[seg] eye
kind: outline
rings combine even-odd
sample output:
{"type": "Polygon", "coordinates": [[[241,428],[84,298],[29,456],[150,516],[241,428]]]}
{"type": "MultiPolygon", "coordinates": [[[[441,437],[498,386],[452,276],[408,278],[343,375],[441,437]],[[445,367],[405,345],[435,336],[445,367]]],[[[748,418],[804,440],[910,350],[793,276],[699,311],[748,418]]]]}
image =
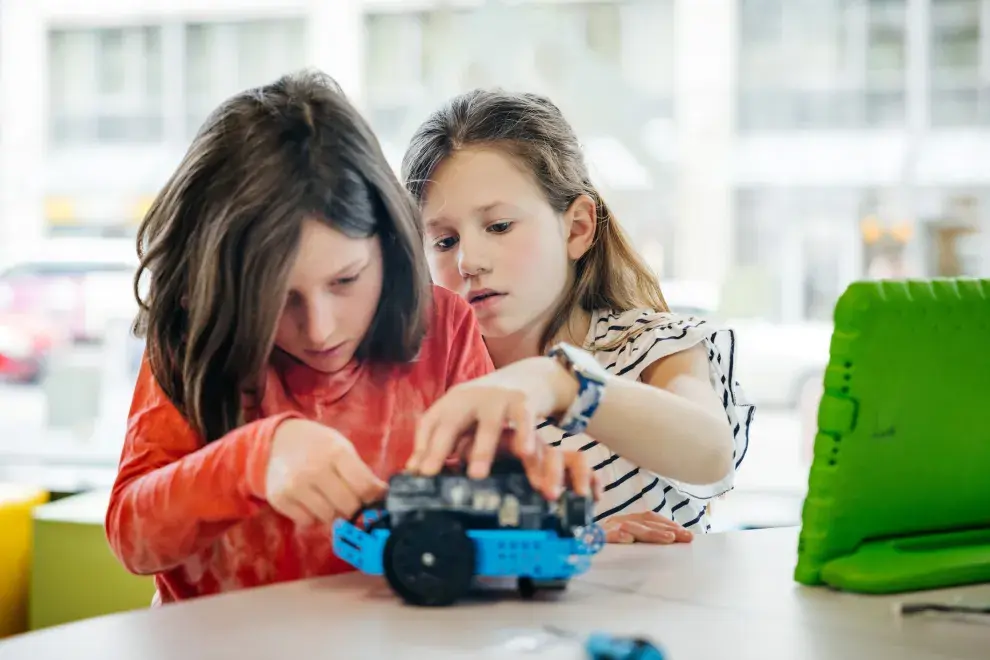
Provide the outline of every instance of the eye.
{"type": "Polygon", "coordinates": [[[486,228],[493,233],[499,234],[506,233],[512,226],[513,222],[505,220],[507,221],[499,221],[490,225],[486,228]]]}
{"type": "Polygon", "coordinates": [[[331,286],[337,288],[345,287],[354,283],[357,282],[360,276],[360,273],[355,275],[347,277],[337,279],[331,282],[331,286]]]}
{"type": "Polygon", "coordinates": [[[446,251],[452,249],[457,243],[458,238],[451,236],[436,239],[433,244],[434,249],[438,251],[446,251]]]}

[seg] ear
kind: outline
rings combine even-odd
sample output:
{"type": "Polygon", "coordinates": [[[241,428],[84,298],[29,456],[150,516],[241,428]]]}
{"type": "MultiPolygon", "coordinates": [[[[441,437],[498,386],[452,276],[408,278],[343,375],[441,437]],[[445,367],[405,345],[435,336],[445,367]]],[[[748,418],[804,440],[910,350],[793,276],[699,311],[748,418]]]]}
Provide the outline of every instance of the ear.
{"type": "Polygon", "coordinates": [[[588,195],[580,195],[571,204],[564,214],[564,226],[566,233],[567,249],[568,257],[574,261],[580,259],[590,248],[594,240],[597,227],[597,212],[596,205],[592,197],[588,195]]]}

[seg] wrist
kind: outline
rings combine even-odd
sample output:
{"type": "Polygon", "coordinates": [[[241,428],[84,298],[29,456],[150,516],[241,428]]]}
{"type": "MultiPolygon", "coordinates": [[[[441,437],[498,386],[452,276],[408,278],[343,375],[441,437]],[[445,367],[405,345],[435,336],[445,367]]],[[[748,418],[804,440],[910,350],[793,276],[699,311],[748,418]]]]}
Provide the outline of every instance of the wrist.
{"type": "Polygon", "coordinates": [[[597,360],[593,354],[566,343],[559,343],[550,350],[548,356],[568,377],[567,396],[558,402],[564,405],[549,417],[556,426],[570,435],[577,435],[585,432],[601,401],[610,376],[606,370],[597,360]]]}
{"type": "Polygon", "coordinates": [[[276,439],[287,430],[291,433],[291,427],[301,421],[307,421],[297,412],[288,412],[255,421],[259,425],[258,432],[245,437],[250,440],[245,451],[247,452],[245,471],[248,494],[259,499],[264,499],[267,491],[267,474],[273,445],[276,439]]]}
{"type": "Polygon", "coordinates": [[[550,357],[540,357],[532,359],[539,361],[540,379],[549,385],[549,396],[545,410],[540,413],[549,417],[558,418],[565,414],[577,397],[579,390],[579,382],[573,372],[569,370],[557,359],[550,357]]]}

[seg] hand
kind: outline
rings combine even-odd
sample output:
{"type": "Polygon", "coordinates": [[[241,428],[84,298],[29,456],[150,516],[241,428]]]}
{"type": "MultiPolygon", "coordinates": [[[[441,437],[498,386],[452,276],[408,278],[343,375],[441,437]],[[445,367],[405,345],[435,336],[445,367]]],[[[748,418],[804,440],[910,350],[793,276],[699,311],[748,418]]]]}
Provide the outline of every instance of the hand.
{"type": "Polygon", "coordinates": [[[437,474],[451,455],[458,453],[467,460],[469,477],[486,478],[498,449],[507,449],[522,461],[531,482],[549,498],[563,486],[564,470],[557,484],[544,483],[552,468],[543,464],[548,454],[547,447],[538,441],[535,428],[538,419],[553,414],[567,406],[576,394],[577,385],[574,379],[554,361],[547,358],[533,358],[521,361],[483,377],[455,386],[436,402],[422,417],[417,429],[414,449],[406,467],[411,471],[427,475],[437,474]]]}
{"type": "MultiPolygon", "coordinates": [[[[566,451],[540,444],[534,457],[523,462],[530,484],[547,499],[552,500],[559,498],[563,483],[576,494],[591,498],[595,501],[600,499],[602,492],[602,485],[588,464],[583,453],[576,451],[566,451]]],[[[463,463],[466,452],[470,451],[470,438],[464,437],[447,463],[463,463]]],[[[512,435],[509,431],[502,435],[503,440],[497,453],[503,453],[510,444],[512,435]]]]}
{"type": "Polygon", "coordinates": [[[614,515],[602,521],[600,525],[606,533],[606,542],[627,544],[635,542],[657,544],[690,543],[693,539],[694,534],[677,523],[657,513],[651,511],[640,513],[614,515]]]}
{"type": "Polygon", "coordinates": [[[273,509],[300,525],[320,523],[329,524],[338,517],[351,518],[366,505],[381,499],[384,495],[387,487],[360,458],[351,443],[337,431],[318,423],[301,419],[289,419],[280,424],[275,432],[266,472],[265,497],[273,509]]]}
{"type": "Polygon", "coordinates": [[[569,488],[578,495],[590,497],[595,501],[599,500],[603,491],[603,486],[587,462],[583,453],[578,451],[565,451],[550,447],[546,447],[547,457],[544,461],[545,469],[545,475],[543,483],[551,487],[560,483],[562,471],[569,488]],[[554,455],[560,456],[559,462],[554,455]]]}

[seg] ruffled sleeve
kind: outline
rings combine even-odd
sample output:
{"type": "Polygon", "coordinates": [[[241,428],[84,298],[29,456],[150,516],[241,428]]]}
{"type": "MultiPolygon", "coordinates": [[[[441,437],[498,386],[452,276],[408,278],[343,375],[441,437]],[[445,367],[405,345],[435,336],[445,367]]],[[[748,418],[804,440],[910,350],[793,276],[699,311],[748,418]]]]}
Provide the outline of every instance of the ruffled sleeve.
{"type": "Polygon", "coordinates": [[[734,469],[721,481],[711,484],[687,484],[671,480],[680,491],[699,499],[711,499],[732,490],[735,474],[746,455],[749,443],[749,432],[755,407],[747,401],[735,374],[736,340],[734,331],[698,317],[656,312],[649,310],[636,310],[617,315],[603,315],[596,319],[594,342],[598,359],[613,374],[627,378],[639,379],[643,371],[656,361],[700,344],[704,346],[708,355],[710,382],[722,402],[727,422],[732,430],[734,446],[734,469]],[[631,333],[631,340],[622,342],[617,339],[631,333]]]}

